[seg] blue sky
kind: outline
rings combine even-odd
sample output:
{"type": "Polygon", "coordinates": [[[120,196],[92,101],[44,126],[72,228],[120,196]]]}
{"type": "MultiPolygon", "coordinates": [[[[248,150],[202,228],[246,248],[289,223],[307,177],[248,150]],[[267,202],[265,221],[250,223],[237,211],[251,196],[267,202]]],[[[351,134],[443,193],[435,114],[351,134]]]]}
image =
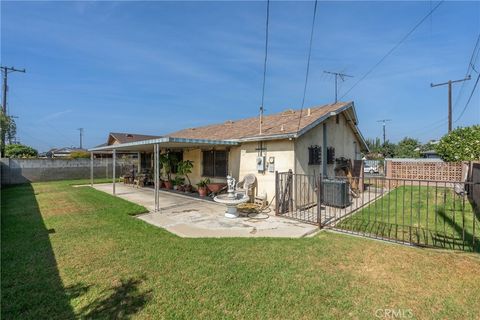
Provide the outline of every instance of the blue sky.
{"type": "MultiPolygon", "coordinates": [[[[1,2],[1,63],[27,69],[27,74],[10,74],[9,111],[16,116],[20,141],[44,151],[51,147],[78,145],[78,127],[85,128],[85,145],[90,147],[104,142],[109,131],[163,134],[179,129],[257,115],[261,98],[265,21],[265,2],[72,2],[1,2]]],[[[429,83],[464,77],[480,27],[480,2],[465,2],[446,2],[373,72],[342,99],[355,101],[362,131],[365,137],[381,137],[381,127],[377,119],[389,118],[386,137],[396,142],[404,136],[413,136],[424,141],[444,135],[447,125],[447,87],[431,88],[429,83]]],[[[356,76],[340,85],[340,95],[345,92],[409,31],[438,2],[329,2],[319,1],[306,106],[330,103],[334,98],[333,78],[324,74],[323,70],[341,71],[356,76]]],[[[270,8],[270,38],[265,102],[266,114],[301,107],[313,2],[273,2],[270,8]]],[[[465,113],[453,126],[464,126],[480,123],[480,87],[465,113]]],[[[454,85],[454,121],[460,115],[474,83],[473,79],[464,85],[454,85]]]]}

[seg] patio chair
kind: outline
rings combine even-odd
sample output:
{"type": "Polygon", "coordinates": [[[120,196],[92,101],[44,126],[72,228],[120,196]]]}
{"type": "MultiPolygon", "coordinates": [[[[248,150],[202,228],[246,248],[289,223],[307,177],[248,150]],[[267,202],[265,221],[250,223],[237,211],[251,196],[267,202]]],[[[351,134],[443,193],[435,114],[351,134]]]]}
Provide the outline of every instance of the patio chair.
{"type": "Polygon", "coordinates": [[[243,193],[249,196],[251,201],[254,195],[254,191],[256,179],[255,175],[251,174],[246,174],[248,175],[244,176],[243,180],[239,181],[236,186],[236,191],[240,193],[243,193]]]}

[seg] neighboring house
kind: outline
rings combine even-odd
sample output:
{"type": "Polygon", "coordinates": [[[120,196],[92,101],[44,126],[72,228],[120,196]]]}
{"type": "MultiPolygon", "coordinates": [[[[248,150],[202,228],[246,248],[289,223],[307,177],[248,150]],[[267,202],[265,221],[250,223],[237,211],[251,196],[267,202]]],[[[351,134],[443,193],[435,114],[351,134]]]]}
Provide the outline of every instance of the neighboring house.
{"type": "Polygon", "coordinates": [[[115,133],[111,132],[108,137],[106,145],[112,145],[121,144],[151,139],[160,138],[160,136],[150,135],[137,134],[129,133],[115,133]]]}
{"type": "Polygon", "coordinates": [[[368,152],[368,148],[357,126],[358,121],[353,102],[326,105],[300,110],[288,110],[280,113],[264,116],[260,130],[260,118],[256,117],[200,127],[181,130],[161,137],[123,143],[115,143],[116,134],[110,134],[108,145],[91,149],[92,152],[101,152],[115,150],[119,152],[141,152],[142,165],[153,166],[152,155],[153,145],[158,145],[161,152],[177,152],[183,160],[192,160],[194,164],[193,172],[189,176],[194,184],[206,176],[214,182],[224,182],[228,173],[240,181],[246,174],[254,174],[257,178],[257,192],[266,194],[269,200],[273,197],[275,190],[275,171],[283,172],[291,170],[295,173],[314,174],[322,173],[324,176],[333,177],[335,172],[336,159],[343,158],[353,160],[360,160],[363,153],[368,152]],[[143,161],[146,157],[151,161],[143,161]]]}
{"type": "Polygon", "coordinates": [[[45,155],[48,158],[69,158],[73,152],[88,152],[88,150],[86,149],[82,149],[74,147],[65,147],[61,148],[53,148],[46,152],[45,155]]]}

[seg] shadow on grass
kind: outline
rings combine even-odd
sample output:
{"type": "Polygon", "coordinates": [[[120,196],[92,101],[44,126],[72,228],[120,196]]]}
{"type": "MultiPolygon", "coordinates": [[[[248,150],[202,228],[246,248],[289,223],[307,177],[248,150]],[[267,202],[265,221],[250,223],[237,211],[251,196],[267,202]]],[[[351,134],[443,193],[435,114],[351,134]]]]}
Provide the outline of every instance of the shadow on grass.
{"type": "Polygon", "coordinates": [[[121,279],[113,288],[106,290],[100,294],[100,297],[83,308],[79,312],[79,316],[83,318],[94,319],[102,318],[117,319],[127,319],[141,310],[151,297],[151,291],[140,291],[139,287],[145,279],[143,278],[137,279],[132,278],[128,279],[121,279]]]}
{"type": "Polygon", "coordinates": [[[42,216],[37,201],[35,191],[30,184],[25,184],[6,188],[2,188],[1,221],[1,319],[74,319],[78,317],[122,319],[129,317],[139,311],[149,299],[151,292],[140,292],[138,288],[144,278],[122,280],[111,288],[103,292],[92,302],[75,314],[70,301],[86,294],[93,286],[82,283],[67,287],[63,285],[50,239],[59,235],[53,228],[48,229],[42,216]]]}
{"type": "Polygon", "coordinates": [[[1,263],[1,307],[1,319],[29,319],[52,318],[73,319],[75,316],[60,277],[56,261],[49,237],[55,237],[53,230],[46,229],[35,195],[34,190],[30,184],[23,184],[2,189],[1,224],[1,252],[2,256],[1,263]]]}

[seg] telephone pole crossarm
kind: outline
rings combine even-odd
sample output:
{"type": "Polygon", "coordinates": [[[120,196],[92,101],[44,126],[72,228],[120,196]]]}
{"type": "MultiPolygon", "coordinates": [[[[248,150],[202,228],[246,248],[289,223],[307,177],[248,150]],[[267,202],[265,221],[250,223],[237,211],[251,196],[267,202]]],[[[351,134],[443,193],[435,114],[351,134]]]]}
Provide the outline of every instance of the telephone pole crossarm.
{"type": "Polygon", "coordinates": [[[446,82],[436,84],[432,83],[430,84],[431,88],[441,86],[448,85],[448,132],[452,132],[452,84],[466,81],[471,80],[471,76],[470,75],[465,78],[456,80],[450,80],[446,82]]]}

